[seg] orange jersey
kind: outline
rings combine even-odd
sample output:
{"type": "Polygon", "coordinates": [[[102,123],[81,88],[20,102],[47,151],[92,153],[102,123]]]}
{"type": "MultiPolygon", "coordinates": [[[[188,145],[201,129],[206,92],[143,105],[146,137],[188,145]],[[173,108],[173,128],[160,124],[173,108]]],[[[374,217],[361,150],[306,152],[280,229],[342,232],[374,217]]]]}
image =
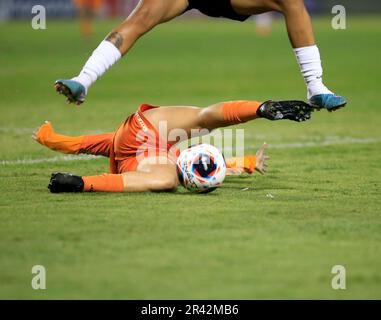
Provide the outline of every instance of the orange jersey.
{"type": "Polygon", "coordinates": [[[110,152],[110,173],[122,173],[128,171],[135,171],[140,161],[148,157],[155,156],[165,156],[173,161],[177,158],[179,151],[166,141],[165,137],[160,137],[156,128],[148,121],[144,115],[144,111],[159,107],[143,104],[139,108],[134,114],[130,115],[118,129],[115,134],[112,146],[110,152]]]}

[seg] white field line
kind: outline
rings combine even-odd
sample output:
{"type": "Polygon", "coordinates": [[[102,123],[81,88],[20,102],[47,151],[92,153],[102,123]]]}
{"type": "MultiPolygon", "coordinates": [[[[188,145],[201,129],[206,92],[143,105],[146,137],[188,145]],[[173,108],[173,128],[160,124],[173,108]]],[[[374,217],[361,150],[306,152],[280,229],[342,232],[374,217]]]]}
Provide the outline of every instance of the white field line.
{"type": "Polygon", "coordinates": [[[10,134],[25,135],[29,134],[32,135],[32,134],[37,127],[35,128],[16,128],[6,127],[0,126],[0,134],[10,134]]]}
{"type": "Polygon", "coordinates": [[[285,143],[273,144],[269,143],[269,148],[280,149],[305,148],[308,147],[315,147],[326,146],[337,145],[360,144],[365,144],[376,143],[381,142],[381,139],[373,138],[359,138],[345,137],[336,139],[319,141],[320,142],[314,141],[310,141],[290,143],[285,143]]]}
{"type": "Polygon", "coordinates": [[[70,161],[85,161],[97,159],[101,158],[101,156],[87,155],[62,155],[58,156],[50,157],[32,159],[28,159],[6,160],[0,160],[0,165],[28,165],[46,163],[52,163],[70,161]]]}
{"type": "MultiPolygon", "coordinates": [[[[380,143],[381,139],[375,138],[360,138],[344,137],[340,138],[339,138],[325,140],[317,142],[315,141],[310,141],[291,143],[287,143],[269,144],[269,149],[293,149],[297,148],[320,147],[338,145],[361,144],[365,144],[380,143]]],[[[52,163],[70,161],[85,161],[97,159],[101,158],[100,156],[86,155],[60,155],[60,156],[30,159],[2,160],[0,160],[0,165],[30,165],[44,163],[52,163]]],[[[258,148],[260,144],[255,145],[251,144],[249,145],[245,145],[245,149],[253,149],[258,148]]],[[[231,148],[225,148],[225,151],[231,150],[231,148]]]]}
{"type": "MultiPolygon", "coordinates": [[[[12,127],[0,126],[0,134],[8,134],[23,135],[32,136],[33,132],[39,127],[37,126],[34,128],[19,127],[13,128],[12,127]]],[[[86,134],[98,134],[106,132],[111,132],[111,130],[107,131],[108,130],[91,130],[86,132],[86,134]]],[[[80,133],[70,132],[66,132],[63,134],[72,135],[80,135],[80,133]]]]}
{"type": "MultiPolygon", "coordinates": [[[[291,143],[268,143],[270,149],[293,149],[313,147],[321,147],[337,145],[365,144],[380,143],[381,139],[375,138],[358,138],[346,137],[331,139],[330,136],[327,140],[317,141],[307,141],[291,143]]],[[[245,144],[244,149],[256,149],[260,147],[261,143],[255,144],[257,145],[249,144],[250,145],[245,144]]],[[[224,151],[243,151],[243,148],[238,148],[224,147],[224,151]]]]}

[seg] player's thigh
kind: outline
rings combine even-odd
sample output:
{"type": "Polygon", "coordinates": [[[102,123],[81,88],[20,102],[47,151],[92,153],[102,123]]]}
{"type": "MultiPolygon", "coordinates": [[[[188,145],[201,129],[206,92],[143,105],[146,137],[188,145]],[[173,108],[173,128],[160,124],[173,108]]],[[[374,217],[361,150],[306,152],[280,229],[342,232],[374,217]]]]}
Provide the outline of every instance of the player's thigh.
{"type": "Polygon", "coordinates": [[[242,14],[259,14],[270,11],[281,11],[281,2],[284,0],[231,0],[231,3],[233,8],[237,13],[242,14]]]}
{"type": "Polygon", "coordinates": [[[176,188],[179,183],[176,165],[174,161],[164,155],[162,156],[148,157],[143,160],[139,162],[136,172],[140,183],[147,185],[151,191],[170,190],[176,188]]]}
{"type": "Polygon", "coordinates": [[[160,134],[167,133],[167,138],[169,142],[178,141],[182,141],[188,139],[192,134],[192,130],[196,131],[201,128],[200,117],[202,108],[181,106],[175,107],[164,107],[152,109],[144,113],[144,114],[151,124],[153,124],[160,134]]]}
{"type": "Polygon", "coordinates": [[[149,173],[156,172],[160,172],[171,175],[176,172],[176,159],[168,154],[157,155],[153,156],[148,155],[144,156],[140,159],[136,158],[137,162],[136,171],[141,172],[145,172],[149,173]]]}
{"type": "Polygon", "coordinates": [[[189,5],[188,0],[176,0],[172,1],[164,1],[167,7],[165,12],[161,20],[161,23],[169,21],[178,16],[184,13],[188,6],[189,5]]]}
{"type": "Polygon", "coordinates": [[[127,20],[136,21],[142,20],[146,22],[149,27],[149,29],[160,23],[163,23],[169,21],[178,16],[184,13],[188,5],[188,0],[170,0],[172,1],[164,0],[140,0],[133,12],[127,20]]]}

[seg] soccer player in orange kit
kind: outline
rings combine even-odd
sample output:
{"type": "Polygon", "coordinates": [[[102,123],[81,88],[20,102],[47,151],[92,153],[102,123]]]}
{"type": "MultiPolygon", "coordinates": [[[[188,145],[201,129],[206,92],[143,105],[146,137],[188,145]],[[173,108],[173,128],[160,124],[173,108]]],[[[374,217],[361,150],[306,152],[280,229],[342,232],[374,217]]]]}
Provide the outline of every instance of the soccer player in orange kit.
{"type": "MultiPolygon", "coordinates": [[[[179,153],[176,144],[189,138],[194,134],[194,130],[198,130],[199,135],[204,135],[214,129],[241,123],[260,118],[272,120],[286,119],[301,122],[309,119],[313,108],[309,105],[301,101],[269,101],[262,103],[255,101],[235,101],[218,103],[205,108],[183,106],[173,107],[158,107],[145,104],[141,105],[136,112],[128,117],[115,132],[95,135],[85,135],[73,137],[56,134],[48,121],[37,129],[33,136],[36,141],[50,149],[65,153],[77,154],[82,153],[106,156],[110,158],[110,173],[94,176],[77,176],[66,173],[53,173],[50,180],[49,188],[52,193],[65,192],[100,191],[107,192],[130,192],[169,191],[173,190],[179,185],[179,181],[176,167],[176,160],[179,153]],[[160,125],[165,121],[165,133],[161,132],[160,125]]],[[[242,165],[238,165],[239,159],[226,159],[228,174],[245,172],[252,173],[256,170],[263,174],[266,170],[266,162],[268,158],[265,154],[266,144],[253,156],[247,156],[241,161],[242,165]]]]}
{"type": "Polygon", "coordinates": [[[104,0],[73,0],[74,3],[77,8],[79,14],[80,24],[80,29],[81,33],[84,38],[90,38],[92,35],[93,31],[92,24],[92,20],[103,4],[104,0]]]}

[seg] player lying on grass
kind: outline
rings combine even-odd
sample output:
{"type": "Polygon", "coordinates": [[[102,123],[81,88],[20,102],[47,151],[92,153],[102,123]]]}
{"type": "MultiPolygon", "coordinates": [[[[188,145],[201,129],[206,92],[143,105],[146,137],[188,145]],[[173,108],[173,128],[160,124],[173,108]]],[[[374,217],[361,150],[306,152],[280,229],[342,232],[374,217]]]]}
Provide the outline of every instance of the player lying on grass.
{"type": "MultiPolygon", "coordinates": [[[[175,189],[179,184],[176,166],[176,160],[179,153],[175,145],[194,136],[195,129],[201,136],[215,129],[245,122],[259,118],[265,118],[271,120],[287,119],[297,121],[309,120],[312,109],[310,105],[300,101],[269,101],[261,103],[254,101],[234,101],[214,104],[206,108],[190,107],[157,107],[145,104],[141,105],[138,110],[124,121],[115,133],[110,133],[72,137],[55,133],[50,123],[46,121],[34,134],[34,139],[41,144],[53,150],[65,153],[77,154],[82,153],[105,156],[110,158],[110,173],[94,176],[77,176],[65,173],[55,173],[51,176],[49,188],[52,193],[65,192],[100,191],[107,192],[130,192],[167,191],[175,189]],[[163,132],[163,123],[165,123],[165,132],[163,132]]],[[[242,166],[237,166],[237,159],[227,159],[228,174],[239,173],[245,171],[251,173],[256,170],[263,174],[266,170],[266,162],[268,158],[265,154],[266,144],[254,156],[246,156],[242,166]]]]}
{"type": "Polygon", "coordinates": [[[207,15],[214,17],[223,17],[235,20],[244,21],[252,15],[273,11],[279,12],[284,15],[289,38],[307,86],[307,96],[311,105],[331,111],[346,105],[345,98],[335,95],[323,84],[322,77],[323,72],[321,63],[319,50],[316,45],[310,17],[302,0],[140,0],[135,9],[125,21],[115,28],[111,32],[99,45],[88,60],[79,75],[69,80],[56,80],[56,90],[66,96],[69,102],[82,103],[90,86],[124,55],[130,50],[138,39],[159,24],[169,21],[191,9],[197,9],[207,15]]]}

